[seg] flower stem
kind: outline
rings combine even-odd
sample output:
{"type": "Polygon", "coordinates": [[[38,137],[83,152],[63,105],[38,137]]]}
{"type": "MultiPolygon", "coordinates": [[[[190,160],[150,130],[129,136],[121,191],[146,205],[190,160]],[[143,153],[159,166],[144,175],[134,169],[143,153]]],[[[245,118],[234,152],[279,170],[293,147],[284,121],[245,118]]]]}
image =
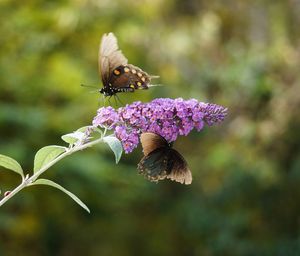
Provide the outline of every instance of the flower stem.
{"type": "Polygon", "coordinates": [[[0,201],[0,207],[5,203],[11,198],[24,188],[28,186],[32,185],[33,182],[42,174],[56,163],[66,157],[76,152],[87,148],[95,145],[101,142],[103,142],[103,136],[101,136],[101,138],[95,140],[87,143],[72,147],[73,148],[68,149],[63,153],[53,160],[47,164],[45,166],[35,173],[30,177],[28,175],[23,179],[21,184],[19,185],[1,200],[0,201]]]}

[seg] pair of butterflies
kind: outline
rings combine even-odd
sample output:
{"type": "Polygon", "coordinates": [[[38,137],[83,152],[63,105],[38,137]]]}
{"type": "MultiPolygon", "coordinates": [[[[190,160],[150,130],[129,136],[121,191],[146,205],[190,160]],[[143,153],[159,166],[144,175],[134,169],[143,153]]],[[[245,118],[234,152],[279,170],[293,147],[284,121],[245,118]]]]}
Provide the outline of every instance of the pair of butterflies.
{"type": "MultiPolygon", "coordinates": [[[[99,51],[99,70],[103,86],[104,87],[98,91],[106,97],[114,96],[118,93],[123,92],[133,92],[137,89],[147,89],[151,86],[150,84],[151,78],[155,78],[141,69],[131,64],[128,64],[128,60],[122,53],[118,46],[117,40],[113,33],[104,34],[101,41],[99,51]]],[[[148,179],[152,181],[158,181],[166,178],[185,184],[191,184],[192,180],[192,175],[183,156],[174,149],[171,146],[163,137],[154,133],[147,132],[141,134],[141,142],[143,149],[144,156],[138,164],[138,169],[139,173],[144,175],[148,179]]]]}

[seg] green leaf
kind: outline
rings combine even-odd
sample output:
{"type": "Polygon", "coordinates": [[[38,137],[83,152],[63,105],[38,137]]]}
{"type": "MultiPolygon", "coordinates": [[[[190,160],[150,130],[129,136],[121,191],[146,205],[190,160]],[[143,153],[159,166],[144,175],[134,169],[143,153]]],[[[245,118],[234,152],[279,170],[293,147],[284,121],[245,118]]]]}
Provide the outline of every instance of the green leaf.
{"type": "Polygon", "coordinates": [[[74,201],[88,212],[90,213],[90,211],[88,207],[75,195],[71,192],[67,190],[60,185],[50,180],[46,179],[39,179],[37,180],[30,185],[47,185],[51,186],[60,190],[72,198],[74,201]]]}
{"type": "Polygon", "coordinates": [[[121,157],[123,149],[122,146],[121,142],[115,137],[113,136],[107,136],[103,138],[104,142],[107,143],[114,153],[115,155],[116,163],[118,163],[121,157]]]}
{"type": "Polygon", "coordinates": [[[34,173],[36,173],[38,171],[47,164],[53,160],[58,156],[67,150],[66,149],[65,147],[64,147],[53,145],[49,146],[47,146],[42,148],[36,153],[34,161],[34,173]]]}
{"type": "Polygon", "coordinates": [[[22,168],[18,162],[12,158],[8,157],[9,156],[1,155],[0,153],[0,166],[4,167],[5,168],[15,172],[19,174],[24,178],[24,174],[22,168]]]}
{"type": "Polygon", "coordinates": [[[70,133],[62,136],[61,138],[66,142],[71,145],[75,144],[78,141],[82,140],[84,138],[85,134],[83,132],[75,131],[77,132],[70,133]]]}
{"type": "Polygon", "coordinates": [[[77,128],[77,132],[80,132],[85,133],[87,129],[91,127],[92,126],[86,126],[82,127],[78,129],[77,128]]]}

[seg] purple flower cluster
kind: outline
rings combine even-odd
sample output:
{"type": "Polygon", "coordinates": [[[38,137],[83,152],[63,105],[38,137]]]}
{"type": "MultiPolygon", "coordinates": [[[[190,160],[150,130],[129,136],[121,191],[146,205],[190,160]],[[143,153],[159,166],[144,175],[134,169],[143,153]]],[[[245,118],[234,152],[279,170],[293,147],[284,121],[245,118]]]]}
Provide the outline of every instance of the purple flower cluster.
{"type": "Polygon", "coordinates": [[[115,135],[120,140],[126,153],[130,152],[139,144],[139,135],[143,132],[152,132],[158,134],[163,137],[169,142],[175,141],[179,135],[187,135],[194,127],[198,132],[203,128],[204,124],[210,125],[223,121],[227,113],[227,108],[215,104],[199,102],[195,99],[185,100],[181,98],[176,99],[162,98],[158,98],[148,103],[136,102],[116,110],[111,107],[103,107],[98,110],[93,122],[93,126],[97,128],[97,126],[109,129],[114,129],[115,135]]]}

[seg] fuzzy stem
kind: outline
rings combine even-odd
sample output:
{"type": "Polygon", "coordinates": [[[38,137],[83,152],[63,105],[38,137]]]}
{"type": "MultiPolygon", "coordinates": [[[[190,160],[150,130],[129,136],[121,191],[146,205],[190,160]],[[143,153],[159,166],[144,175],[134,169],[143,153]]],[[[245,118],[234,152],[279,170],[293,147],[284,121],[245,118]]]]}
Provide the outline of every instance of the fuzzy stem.
{"type": "Polygon", "coordinates": [[[63,153],[53,160],[47,164],[45,166],[35,173],[30,177],[26,176],[22,181],[22,183],[13,190],[6,196],[1,200],[0,201],[0,207],[11,198],[24,188],[28,186],[32,185],[33,182],[43,173],[56,163],[61,160],[67,156],[72,154],[80,150],[82,150],[95,145],[101,142],[103,142],[103,136],[100,138],[82,145],[75,146],[72,148],[68,149],[63,153]]]}

